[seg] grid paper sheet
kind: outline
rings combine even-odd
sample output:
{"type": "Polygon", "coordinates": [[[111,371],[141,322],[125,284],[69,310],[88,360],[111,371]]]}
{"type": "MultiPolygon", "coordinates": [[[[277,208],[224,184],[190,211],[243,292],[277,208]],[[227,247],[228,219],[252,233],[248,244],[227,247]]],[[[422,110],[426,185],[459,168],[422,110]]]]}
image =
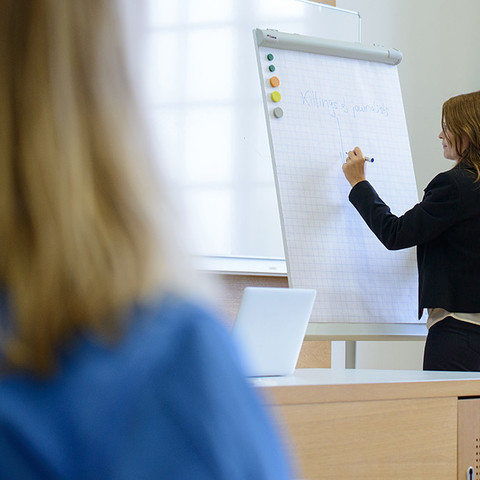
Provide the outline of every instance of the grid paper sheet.
{"type": "Polygon", "coordinates": [[[366,164],[368,179],[396,215],[400,215],[419,201],[416,186],[397,67],[381,63],[258,46],[259,65],[286,255],[289,283],[293,288],[316,288],[317,297],[311,321],[349,323],[417,323],[417,274],[414,248],[400,251],[388,251],[371,232],[348,200],[350,187],[343,174],[341,167],[348,151],[359,145],[364,154],[375,158],[374,164],[366,164]],[[275,88],[271,86],[270,79],[274,74],[281,83],[275,88]],[[281,100],[275,103],[270,95],[275,91],[280,92],[281,100]],[[272,113],[278,106],[284,111],[280,119],[272,113]],[[268,71],[270,65],[275,65],[275,72],[268,71]],[[267,54],[273,54],[274,60],[267,60],[267,54]]]}

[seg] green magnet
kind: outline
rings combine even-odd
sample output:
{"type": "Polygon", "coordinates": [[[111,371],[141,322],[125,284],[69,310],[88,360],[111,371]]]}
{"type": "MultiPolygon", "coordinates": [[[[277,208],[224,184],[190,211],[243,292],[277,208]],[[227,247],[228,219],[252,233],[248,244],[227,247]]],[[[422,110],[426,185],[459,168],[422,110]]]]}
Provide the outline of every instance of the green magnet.
{"type": "Polygon", "coordinates": [[[270,72],[274,72],[275,71],[275,67],[274,65],[270,65],[268,68],[270,72]]]}
{"type": "Polygon", "coordinates": [[[270,53],[267,55],[267,59],[270,61],[272,61],[274,59],[274,55],[270,53]]]}

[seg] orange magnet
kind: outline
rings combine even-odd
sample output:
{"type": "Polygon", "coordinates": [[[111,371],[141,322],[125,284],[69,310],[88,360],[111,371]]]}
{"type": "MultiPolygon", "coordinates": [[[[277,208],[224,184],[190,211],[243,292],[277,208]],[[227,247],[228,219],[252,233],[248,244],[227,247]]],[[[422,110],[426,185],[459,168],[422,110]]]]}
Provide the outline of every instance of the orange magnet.
{"type": "Polygon", "coordinates": [[[270,82],[271,86],[276,88],[277,87],[280,85],[280,81],[279,81],[278,77],[274,76],[270,78],[270,82]]]}
{"type": "Polygon", "coordinates": [[[275,91],[271,93],[271,98],[273,101],[274,102],[279,102],[281,100],[281,96],[279,92],[277,91],[275,91]]]}

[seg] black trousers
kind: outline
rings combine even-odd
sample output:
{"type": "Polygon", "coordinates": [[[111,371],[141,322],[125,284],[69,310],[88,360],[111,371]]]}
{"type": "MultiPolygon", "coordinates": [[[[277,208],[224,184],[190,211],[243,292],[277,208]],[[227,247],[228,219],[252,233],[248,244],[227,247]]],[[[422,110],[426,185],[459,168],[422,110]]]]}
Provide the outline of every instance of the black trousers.
{"type": "Polygon", "coordinates": [[[480,325],[472,324],[467,322],[456,320],[450,316],[430,327],[427,337],[424,353],[423,370],[458,371],[480,371],[480,325]]]}

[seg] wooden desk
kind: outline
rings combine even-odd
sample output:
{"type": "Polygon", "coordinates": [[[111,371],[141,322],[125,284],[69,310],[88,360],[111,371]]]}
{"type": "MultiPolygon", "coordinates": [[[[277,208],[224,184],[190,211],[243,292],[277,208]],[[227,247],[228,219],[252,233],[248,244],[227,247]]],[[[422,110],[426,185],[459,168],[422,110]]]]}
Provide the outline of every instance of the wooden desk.
{"type": "Polygon", "coordinates": [[[480,373],[364,370],[299,369],[291,377],[265,378],[254,379],[253,383],[262,390],[269,405],[286,431],[299,462],[299,479],[364,479],[441,480],[466,479],[467,468],[472,465],[476,472],[476,479],[480,478],[480,373]]]}

